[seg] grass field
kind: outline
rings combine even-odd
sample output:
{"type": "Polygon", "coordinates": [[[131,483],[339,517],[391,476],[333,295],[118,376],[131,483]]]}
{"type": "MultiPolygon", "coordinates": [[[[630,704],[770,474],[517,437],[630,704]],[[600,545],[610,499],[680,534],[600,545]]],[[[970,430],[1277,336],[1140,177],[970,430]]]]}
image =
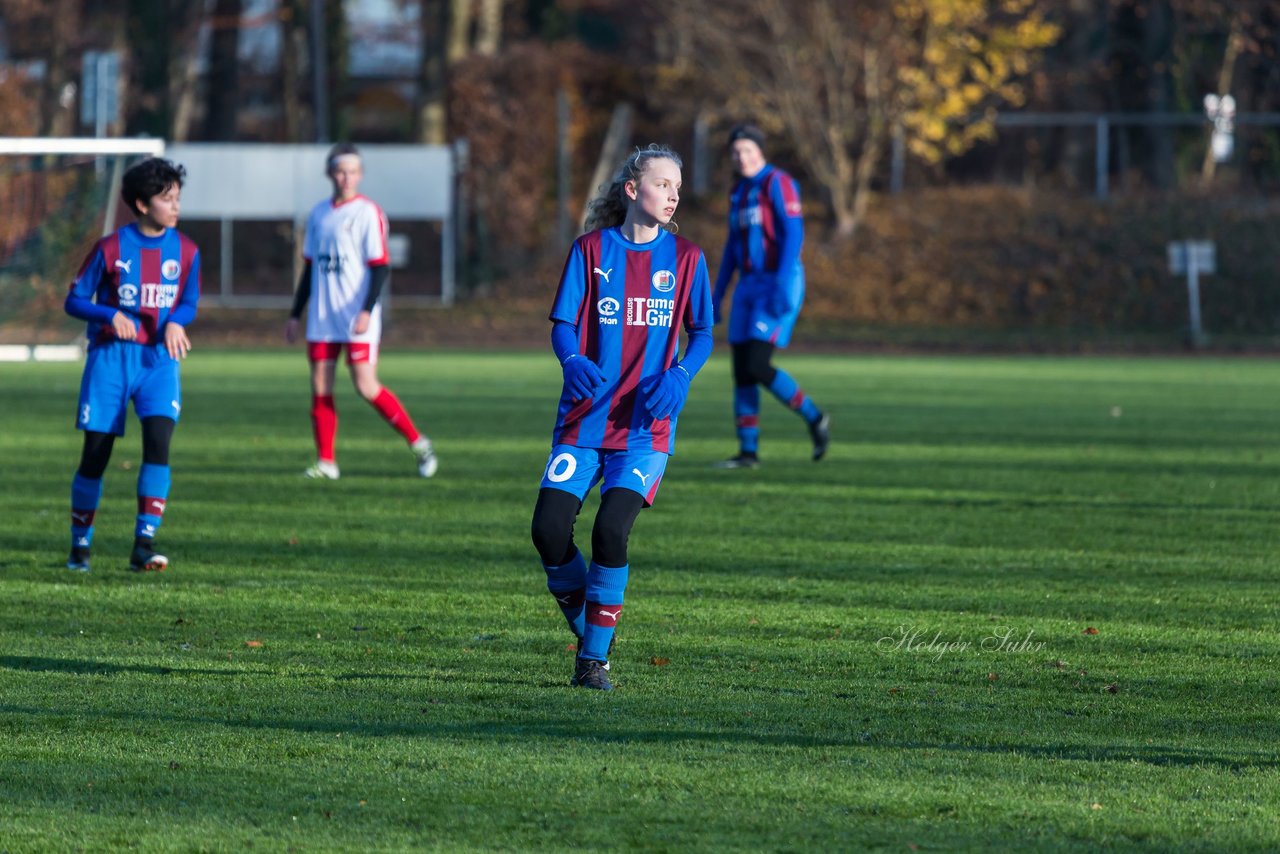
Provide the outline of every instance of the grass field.
{"type": "Polygon", "coordinates": [[[762,417],[764,467],[749,473],[710,468],[733,450],[727,363],[722,352],[695,384],[663,489],[631,537],[632,576],[608,695],[567,688],[573,654],[527,534],[559,377],[549,354],[385,354],[381,374],[436,440],[442,468],[434,481],[417,479],[408,449],[345,384],[339,393],[341,481],[312,483],[297,476],[311,458],[305,367],[301,353],[196,351],[184,369],[185,409],[172,454],[174,485],[159,542],[174,560],[170,572],[139,577],[126,571],[140,452],[136,419],[116,449],[99,518],[92,574],[66,572],[67,501],[80,438],[72,427],[79,365],[0,365],[0,851],[89,850],[641,849],[656,850],[1275,850],[1280,848],[1280,636],[1276,635],[1280,520],[1280,365],[1266,360],[792,357],[783,361],[833,416],[835,442],[827,462],[811,464],[803,425],[769,399],[762,417]]]}

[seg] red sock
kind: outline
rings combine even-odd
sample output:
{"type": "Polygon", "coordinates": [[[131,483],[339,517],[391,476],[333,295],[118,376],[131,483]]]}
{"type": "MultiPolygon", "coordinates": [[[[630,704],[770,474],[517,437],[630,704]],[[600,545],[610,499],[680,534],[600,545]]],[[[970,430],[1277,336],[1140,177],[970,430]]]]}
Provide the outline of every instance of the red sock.
{"type": "Polygon", "coordinates": [[[371,405],[382,415],[386,421],[410,443],[416,442],[420,435],[409,415],[395,395],[388,389],[384,387],[376,397],[371,401],[371,405]]]}
{"type": "Polygon", "coordinates": [[[331,462],[335,460],[335,443],[338,421],[338,417],[332,394],[324,396],[313,396],[313,400],[311,413],[314,437],[318,459],[331,462]]]}

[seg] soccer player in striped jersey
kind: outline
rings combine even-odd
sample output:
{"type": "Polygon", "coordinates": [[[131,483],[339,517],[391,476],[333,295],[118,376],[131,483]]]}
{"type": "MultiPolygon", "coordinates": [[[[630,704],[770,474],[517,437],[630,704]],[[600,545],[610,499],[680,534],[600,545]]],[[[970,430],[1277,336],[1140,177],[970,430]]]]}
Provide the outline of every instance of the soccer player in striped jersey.
{"type": "Polygon", "coordinates": [[[417,459],[419,475],[428,478],[436,474],[438,463],[430,439],[419,431],[396,395],[379,382],[376,367],[381,330],[381,292],[390,276],[386,217],[376,203],[358,192],[363,175],[361,155],[353,144],[339,143],[330,150],[325,170],[333,185],[332,196],[316,204],[309,215],[304,242],[304,267],[296,288],[294,303],[284,332],[289,343],[296,340],[302,312],[307,310],[306,335],[311,373],[313,434],[318,461],[303,472],[308,478],[337,479],[340,474],[335,451],[338,417],[334,399],[336,360],[345,345],[349,370],[357,392],[406,440],[417,459]]]}
{"type": "Polygon", "coordinates": [[[798,186],[790,175],[765,161],[763,132],[753,124],[740,124],[732,129],[728,142],[739,179],[731,191],[727,240],[714,289],[713,302],[716,321],[720,322],[722,301],[736,270],[740,275],[732,301],[728,338],[731,346],[735,388],[734,411],[740,453],[718,465],[724,468],[755,468],[758,464],[760,385],[807,422],[813,447],[812,458],[816,462],[825,455],[829,442],[829,417],[809,398],[790,375],[772,364],[774,350],[787,347],[804,299],[805,281],[800,255],[803,239],[803,218],[798,186]]]}
{"type": "Polygon", "coordinates": [[[143,461],[137,478],[137,513],[130,569],[137,571],[165,570],[169,558],[155,551],[154,540],[168,502],[171,478],[168,458],[172,435],[181,411],[180,362],[192,348],[185,329],[196,317],[200,288],[200,253],[194,241],[176,231],[185,169],[166,160],[151,157],[124,172],[121,194],[137,221],[100,240],[86,258],[65,299],[66,312],[87,322],[88,348],[78,403],[77,426],[84,434],[81,459],[71,487],[71,550],[66,567],[83,572],[89,571],[95,517],[103,492],[103,479],[116,437],[124,435],[128,405],[131,400],[142,427],[143,461]]]}
{"type": "Polygon", "coordinates": [[[677,420],[692,380],[711,354],[713,323],[708,272],[701,249],[676,234],[672,218],[679,201],[682,162],[670,148],[653,145],[634,151],[591,206],[587,233],[576,240],[570,251],[550,315],[553,349],[564,374],[552,443],[532,521],[532,537],[547,575],[547,585],[579,642],[572,685],[609,691],[608,658],[629,575],[628,536],[641,509],[652,505],[674,446],[677,420]],[[599,483],[602,499],[594,521],[589,562],[574,541],[573,528],[586,494],[599,483]],[[681,326],[688,336],[683,358],[677,358],[681,326]]]}

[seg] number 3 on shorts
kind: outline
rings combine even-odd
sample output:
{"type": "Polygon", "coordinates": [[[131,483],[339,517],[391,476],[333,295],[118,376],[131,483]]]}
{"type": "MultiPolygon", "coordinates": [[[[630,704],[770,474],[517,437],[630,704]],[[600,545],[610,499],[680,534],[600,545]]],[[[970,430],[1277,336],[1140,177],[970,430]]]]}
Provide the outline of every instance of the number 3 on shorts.
{"type": "Polygon", "coordinates": [[[549,460],[545,475],[548,481],[556,483],[562,483],[572,478],[577,468],[577,460],[572,454],[566,452],[552,456],[549,460]]]}

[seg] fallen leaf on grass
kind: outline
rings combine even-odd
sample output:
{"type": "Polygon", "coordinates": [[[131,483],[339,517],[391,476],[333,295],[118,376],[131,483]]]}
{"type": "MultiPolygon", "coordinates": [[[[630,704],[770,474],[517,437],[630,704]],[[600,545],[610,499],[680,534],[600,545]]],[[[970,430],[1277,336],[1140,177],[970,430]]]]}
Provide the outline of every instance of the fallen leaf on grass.
{"type": "Polygon", "coordinates": [[[1114,694],[1118,693],[1119,688],[1117,683],[1112,683],[1105,686],[1103,690],[1110,694],[1114,694]]]}
{"type": "Polygon", "coordinates": [[[288,545],[292,546],[296,546],[299,544],[299,540],[297,536],[291,536],[288,541],[288,545]]]}
{"type": "Polygon", "coordinates": [[[999,679],[999,674],[992,672],[987,673],[987,679],[990,681],[995,681],[999,679]]]}
{"type": "Polygon", "coordinates": [[[168,764],[168,768],[171,770],[177,770],[181,767],[179,763],[175,761],[170,761],[168,764]]]}
{"type": "Polygon", "coordinates": [[[1103,809],[1102,804],[1094,802],[1096,803],[1091,804],[1091,810],[1099,810],[1103,809]]]}
{"type": "Polygon", "coordinates": [[[1056,661],[1047,662],[1045,666],[1052,667],[1058,669],[1064,669],[1068,666],[1067,662],[1060,660],[1054,660],[1056,661]]]}
{"type": "Polygon", "coordinates": [[[906,690],[900,686],[896,686],[889,689],[888,692],[890,695],[894,695],[902,693],[906,690]]]}
{"type": "Polygon", "coordinates": [[[657,667],[663,667],[670,664],[670,658],[654,656],[650,660],[650,664],[657,667]]]}
{"type": "Polygon", "coordinates": [[[252,648],[258,648],[263,646],[263,643],[259,640],[249,640],[245,642],[245,646],[252,648]]]}
{"type": "Polygon", "coordinates": [[[1086,635],[1095,635],[1099,634],[1099,630],[1095,627],[1090,626],[1084,629],[1082,633],[1086,635]]]}

